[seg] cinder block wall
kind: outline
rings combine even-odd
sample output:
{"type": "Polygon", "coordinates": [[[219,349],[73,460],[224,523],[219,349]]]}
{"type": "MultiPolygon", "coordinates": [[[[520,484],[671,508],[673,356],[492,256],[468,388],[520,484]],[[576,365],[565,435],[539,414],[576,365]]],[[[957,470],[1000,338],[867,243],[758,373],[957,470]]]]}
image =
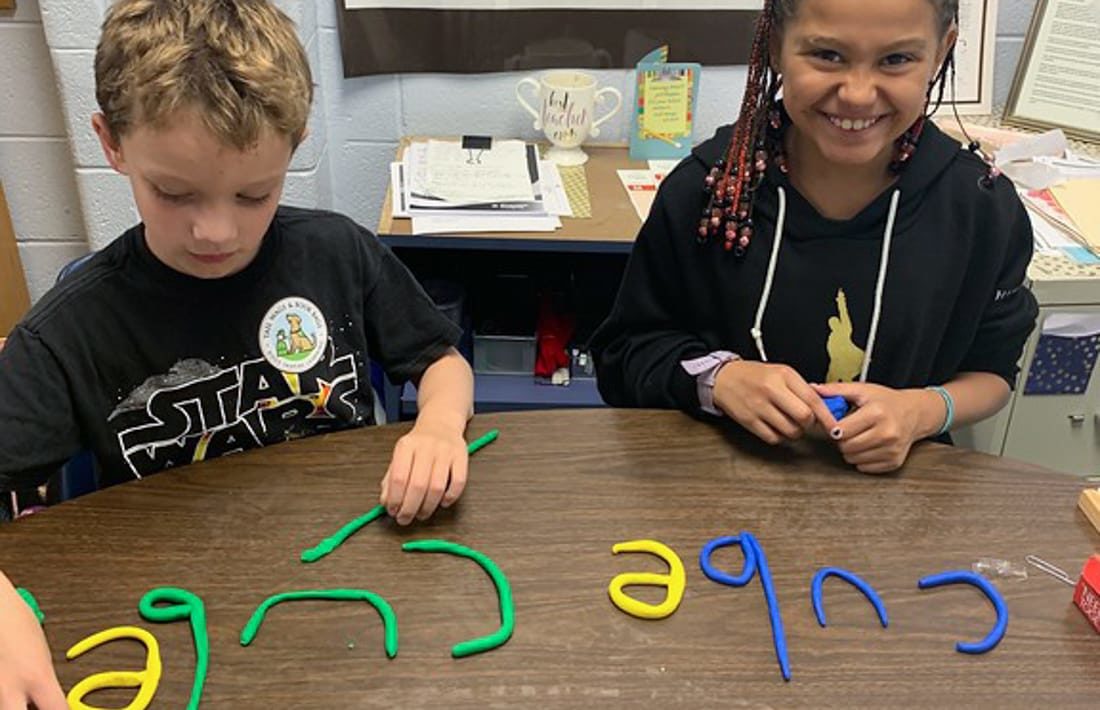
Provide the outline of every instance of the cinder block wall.
{"type": "MultiPolygon", "coordinates": [[[[99,27],[108,0],[18,0],[18,11],[0,14],[0,134],[0,176],[8,191],[33,299],[41,295],[60,266],[87,248],[101,248],[136,220],[126,181],[107,167],[89,124],[94,107],[92,64],[99,27]]],[[[514,103],[514,84],[523,74],[449,75],[395,75],[343,79],[336,23],[337,0],[276,0],[296,22],[311,59],[317,90],[310,137],[295,156],[285,198],[286,203],[339,209],[371,228],[376,226],[388,179],[388,166],[401,135],[449,135],[467,133],[537,137],[526,114],[514,103]]],[[[995,65],[995,102],[1005,102],[1036,0],[1000,0],[995,65]]],[[[697,136],[705,137],[733,117],[744,84],[743,68],[707,68],[702,77],[697,136]]],[[[631,73],[623,69],[597,72],[601,83],[619,88],[628,99],[632,94],[631,73]]],[[[629,121],[621,114],[604,126],[601,141],[625,141],[629,121]]]]}

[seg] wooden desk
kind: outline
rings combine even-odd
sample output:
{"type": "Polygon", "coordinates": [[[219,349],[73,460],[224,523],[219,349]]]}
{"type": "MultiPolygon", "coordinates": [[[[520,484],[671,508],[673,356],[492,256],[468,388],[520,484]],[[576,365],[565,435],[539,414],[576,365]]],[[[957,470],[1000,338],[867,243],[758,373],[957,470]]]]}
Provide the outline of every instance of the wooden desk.
{"type": "MultiPolygon", "coordinates": [[[[383,241],[393,247],[447,249],[481,249],[531,251],[629,252],[641,224],[617,175],[617,170],[646,168],[646,161],[630,161],[626,145],[587,145],[583,148],[590,157],[584,167],[591,197],[592,217],[583,219],[562,218],[562,228],[551,233],[498,233],[439,235],[412,235],[410,219],[393,219],[392,186],[388,188],[377,230],[383,241]]],[[[398,161],[411,141],[425,139],[406,137],[400,143],[397,155],[398,161]]]]}
{"type": "Polygon", "coordinates": [[[14,327],[30,308],[30,302],[24,273],[19,255],[17,242],[2,185],[0,185],[0,339],[9,334],[14,327]]]}
{"type": "MultiPolygon", "coordinates": [[[[361,430],[298,441],[169,472],[85,497],[0,529],[0,568],[39,597],[63,686],[99,671],[142,667],[139,644],[111,643],[71,663],[63,659],[65,648],[94,631],[130,623],[150,629],[161,642],[165,671],[153,707],[184,708],[192,681],[193,658],[188,626],[144,623],[136,612],[138,599],[153,586],[180,585],[204,597],[210,622],[211,662],[204,708],[518,707],[1094,707],[1100,694],[1100,640],[1071,602],[1071,588],[1035,571],[1028,580],[1000,582],[1010,610],[1007,636],[989,655],[968,657],[954,650],[956,640],[980,640],[993,625],[993,609],[975,589],[957,587],[918,591],[917,579],[989,556],[1016,560],[1033,553],[1076,574],[1086,556],[1100,548],[1100,539],[1075,505],[1080,485],[1069,477],[1038,474],[1028,465],[937,445],[921,445],[902,475],[879,477],[856,474],[830,456],[773,449],[673,412],[588,410],[480,415],[470,426],[470,437],[499,426],[501,439],[474,456],[470,488],[457,508],[409,530],[379,519],[318,564],[302,565],[297,555],[370,506],[393,443],[405,426],[361,430]],[[753,531],[768,554],[786,629],[793,679],[781,680],[759,581],[737,590],[705,580],[696,558],[705,541],[744,530],[753,531]],[[645,621],[624,615],[609,602],[607,584],[621,571],[664,571],[664,563],[648,555],[611,555],[613,543],[638,538],[660,539],[680,555],[687,570],[687,589],[679,610],[663,621],[645,621]],[[449,657],[452,644],[495,631],[500,619],[489,577],[468,559],[401,552],[401,541],[446,538],[482,551],[497,562],[514,586],[516,633],[501,649],[457,661],[449,657]],[[239,631],[262,599],[282,590],[363,587],[386,597],[397,613],[401,643],[395,660],[384,658],[380,618],[366,603],[296,602],[275,607],[251,647],[239,646],[239,631]],[[869,603],[843,582],[825,584],[829,628],[816,625],[808,594],[812,575],[823,564],[851,569],[875,586],[889,609],[890,628],[882,630],[869,603]]],[[[736,574],[741,556],[726,548],[714,560],[736,574]]],[[[120,706],[133,695],[114,691],[95,703],[120,706]]],[[[655,603],[659,590],[634,590],[638,597],[655,603]]]]}

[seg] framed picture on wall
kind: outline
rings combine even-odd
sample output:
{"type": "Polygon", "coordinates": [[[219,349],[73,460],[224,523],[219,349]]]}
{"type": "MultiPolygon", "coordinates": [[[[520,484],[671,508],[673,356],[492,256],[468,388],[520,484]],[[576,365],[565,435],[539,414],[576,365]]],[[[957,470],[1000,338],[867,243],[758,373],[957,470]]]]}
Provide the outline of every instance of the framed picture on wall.
{"type": "Polygon", "coordinates": [[[1039,0],[1032,18],[1003,119],[1006,124],[1041,130],[1060,128],[1068,135],[1085,140],[1100,142],[1100,0],[1039,0]]]}
{"type": "Polygon", "coordinates": [[[960,0],[958,12],[958,36],[955,47],[955,75],[944,96],[944,104],[939,113],[948,113],[952,110],[948,102],[953,102],[958,113],[967,115],[988,114],[992,111],[993,79],[993,61],[996,38],[998,0],[960,0]]]}

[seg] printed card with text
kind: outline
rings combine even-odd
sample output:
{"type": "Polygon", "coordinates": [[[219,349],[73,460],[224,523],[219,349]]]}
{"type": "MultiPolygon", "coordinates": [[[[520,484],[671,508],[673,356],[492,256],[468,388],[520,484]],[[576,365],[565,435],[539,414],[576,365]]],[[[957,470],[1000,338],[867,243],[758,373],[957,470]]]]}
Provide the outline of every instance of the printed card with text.
{"type": "Polygon", "coordinates": [[[635,99],[631,114],[630,159],[671,159],[685,157],[691,151],[701,66],[696,63],[668,63],[668,46],[662,46],[645,56],[636,66],[635,99]]]}

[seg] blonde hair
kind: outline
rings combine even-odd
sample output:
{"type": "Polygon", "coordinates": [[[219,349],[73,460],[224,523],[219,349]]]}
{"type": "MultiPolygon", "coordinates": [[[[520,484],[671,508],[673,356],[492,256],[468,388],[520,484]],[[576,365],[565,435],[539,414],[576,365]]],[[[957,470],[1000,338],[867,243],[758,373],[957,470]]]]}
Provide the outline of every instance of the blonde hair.
{"type": "Polygon", "coordinates": [[[96,98],[115,141],[139,124],[162,127],[181,109],[195,110],[206,127],[225,144],[243,151],[257,143],[265,125],[288,137],[295,148],[304,136],[314,88],[306,55],[290,19],[266,0],[118,0],[108,10],[95,56],[96,98]]]}

